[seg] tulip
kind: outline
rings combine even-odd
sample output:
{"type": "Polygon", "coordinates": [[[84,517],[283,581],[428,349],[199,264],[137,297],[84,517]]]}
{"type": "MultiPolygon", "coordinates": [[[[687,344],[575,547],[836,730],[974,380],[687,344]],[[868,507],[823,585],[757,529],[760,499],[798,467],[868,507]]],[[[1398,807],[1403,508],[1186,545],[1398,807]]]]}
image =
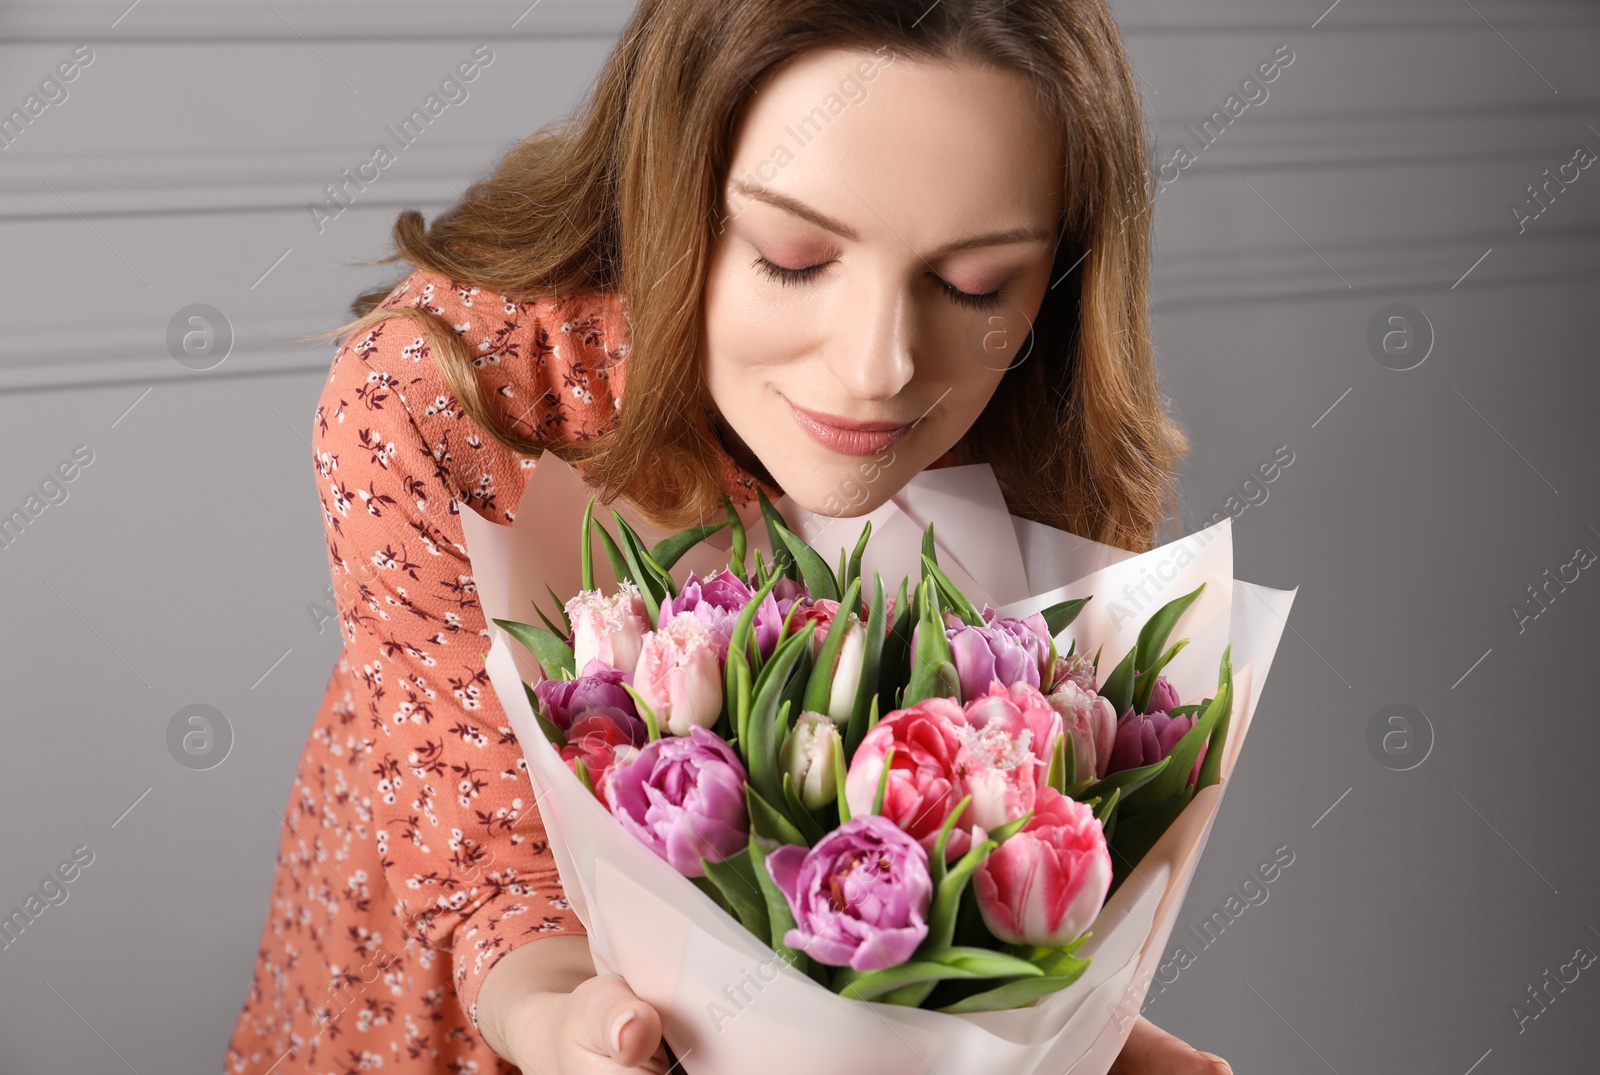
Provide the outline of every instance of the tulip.
{"type": "Polygon", "coordinates": [[[691,726],[687,737],[651,740],[632,758],[607,772],[603,799],[622,826],[688,878],[703,876],[702,858],[717,863],[747,847],[749,826],[744,794],[746,773],[733,749],[719,737],[699,726],[691,726]]]}
{"type": "Polygon", "coordinates": [[[596,710],[585,714],[572,723],[568,732],[567,744],[561,748],[560,755],[576,775],[578,760],[583,762],[597,796],[609,806],[607,776],[612,769],[636,756],[647,739],[643,723],[630,716],[631,726],[622,725],[608,713],[596,710]]]}
{"type": "Polygon", "coordinates": [[[971,803],[956,824],[969,832],[975,826],[991,830],[1034,809],[1039,763],[1028,748],[1030,733],[1025,727],[1018,735],[1002,721],[995,721],[982,728],[966,725],[960,731],[961,742],[953,766],[957,799],[971,796],[971,803]]]}
{"type": "Polygon", "coordinates": [[[766,869],[787,903],[797,925],[785,932],[784,944],[823,964],[870,972],[904,963],[927,936],[932,887],[926,849],[886,818],[869,814],[852,818],[808,849],[785,844],[766,856],[766,869]]]}
{"type": "Polygon", "coordinates": [[[881,813],[931,851],[943,824],[959,797],[953,794],[956,782],[955,759],[961,745],[960,730],[966,723],[961,707],[951,699],[934,697],[882,718],[861,740],[847,770],[845,794],[852,816],[870,815],[888,749],[894,748],[881,813]]]}
{"type": "MultiPolygon", "coordinates": [[[[1172,718],[1166,713],[1134,714],[1131,708],[1118,719],[1114,744],[1107,772],[1117,772],[1153,764],[1168,756],[1198,720],[1197,713],[1172,718]]],[[[1197,782],[1200,766],[1208,748],[1208,744],[1202,746],[1187,778],[1188,783],[1197,782]]]]}
{"type": "Polygon", "coordinates": [[[1072,736],[1075,771],[1070,783],[1102,778],[1108,773],[1117,731],[1117,717],[1112,703],[1089,688],[1083,688],[1075,678],[1066,678],[1048,697],[1049,704],[1062,717],[1066,731],[1072,736]]]}
{"type": "Polygon", "coordinates": [[[534,685],[534,691],[543,707],[546,718],[564,731],[572,727],[575,721],[587,714],[598,712],[608,715],[617,725],[631,732],[637,727],[636,741],[642,743],[645,736],[645,725],[639,720],[633,700],[622,685],[626,680],[626,674],[598,659],[592,659],[583,668],[583,674],[571,680],[545,679],[534,685]]]}
{"type": "Polygon", "coordinates": [[[839,649],[832,670],[814,670],[812,675],[828,674],[830,686],[826,714],[835,722],[842,725],[850,720],[863,670],[866,645],[866,625],[852,613],[848,617],[839,649]]]}
{"type": "Polygon", "coordinates": [[[1164,675],[1158,675],[1155,680],[1145,712],[1150,713],[1160,712],[1169,713],[1173,707],[1181,704],[1179,696],[1175,688],[1164,675]]]}
{"type": "Polygon", "coordinates": [[[999,940],[1013,944],[1060,947],[1073,941],[1092,925],[1107,896],[1112,880],[1112,863],[1101,825],[1090,807],[1046,787],[1041,794],[1029,823],[994,850],[975,871],[972,881],[980,914],[989,930],[999,940]]]}
{"type": "Polygon", "coordinates": [[[1074,653],[1070,656],[1058,654],[1053,676],[1051,678],[1052,690],[1068,680],[1075,682],[1079,687],[1087,691],[1098,691],[1095,675],[1094,661],[1089,655],[1082,653],[1074,653]]]}
{"type": "Polygon", "coordinates": [[[835,800],[837,794],[835,761],[833,746],[840,738],[837,726],[828,715],[803,711],[781,746],[779,758],[783,770],[789,775],[802,802],[808,809],[816,810],[835,800]]]}
{"type": "Polygon", "coordinates": [[[722,655],[725,651],[715,630],[690,612],[676,613],[663,627],[645,635],[632,685],[652,711],[661,730],[675,736],[688,735],[691,726],[712,727],[721,715],[723,687],[722,655]]]}
{"type": "MultiPolygon", "coordinates": [[[[1003,729],[1032,760],[1025,770],[1033,777],[1036,788],[1042,788],[1047,781],[1049,767],[1056,742],[1065,732],[1062,718],[1038,689],[1025,682],[1017,682],[1008,687],[992,680],[987,692],[969,702],[964,708],[965,723],[987,734],[1003,729]]],[[[987,829],[997,823],[987,820],[989,812],[975,802],[975,813],[960,819],[963,826],[975,820],[987,829]]],[[[1025,807],[1000,820],[1009,820],[1026,811],[1025,807]]]]}
{"type": "Polygon", "coordinates": [[[623,581],[615,594],[608,596],[597,590],[585,590],[566,602],[565,609],[572,625],[575,668],[586,668],[591,660],[598,660],[626,674],[632,674],[638,661],[644,635],[651,629],[640,592],[633,582],[623,581]]]}
{"type": "Polygon", "coordinates": [[[952,657],[960,683],[962,700],[969,700],[986,692],[991,681],[997,679],[1007,686],[1023,681],[1037,688],[1051,668],[1052,645],[1046,622],[1040,613],[1023,619],[997,618],[993,608],[984,611],[985,626],[968,625],[948,613],[946,630],[952,657]]]}

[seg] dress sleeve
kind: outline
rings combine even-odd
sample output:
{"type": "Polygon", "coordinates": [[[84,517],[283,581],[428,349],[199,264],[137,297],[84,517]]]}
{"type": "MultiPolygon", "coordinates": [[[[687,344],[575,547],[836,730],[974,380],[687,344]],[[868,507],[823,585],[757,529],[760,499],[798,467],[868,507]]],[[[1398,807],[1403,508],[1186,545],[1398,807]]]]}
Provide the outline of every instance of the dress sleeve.
{"type": "Polygon", "coordinates": [[[432,951],[450,956],[457,995],[475,1027],[477,994],[488,969],[508,951],[541,937],[585,931],[564,896],[520,750],[482,664],[489,643],[452,498],[469,501],[424,436],[412,411],[427,398],[423,377],[439,377],[410,317],[392,317],[347,338],[337,352],[317,410],[314,450],[329,552],[352,691],[342,702],[343,742],[332,747],[365,756],[358,768],[364,784],[347,792],[369,806],[367,836],[377,843],[383,876],[359,880],[368,897],[396,907],[430,959],[432,951]]]}

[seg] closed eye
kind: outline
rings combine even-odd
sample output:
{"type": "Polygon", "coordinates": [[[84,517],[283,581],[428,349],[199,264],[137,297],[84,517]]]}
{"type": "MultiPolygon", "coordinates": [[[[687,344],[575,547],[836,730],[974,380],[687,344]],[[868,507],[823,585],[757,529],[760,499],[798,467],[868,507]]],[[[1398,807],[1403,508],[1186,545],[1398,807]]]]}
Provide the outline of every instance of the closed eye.
{"type": "MultiPolygon", "coordinates": [[[[812,281],[829,263],[822,263],[797,269],[777,265],[758,255],[751,266],[786,286],[803,284],[812,281]]],[[[974,309],[989,309],[999,305],[1001,290],[980,294],[969,293],[956,288],[936,276],[943,291],[954,302],[974,309]]]]}

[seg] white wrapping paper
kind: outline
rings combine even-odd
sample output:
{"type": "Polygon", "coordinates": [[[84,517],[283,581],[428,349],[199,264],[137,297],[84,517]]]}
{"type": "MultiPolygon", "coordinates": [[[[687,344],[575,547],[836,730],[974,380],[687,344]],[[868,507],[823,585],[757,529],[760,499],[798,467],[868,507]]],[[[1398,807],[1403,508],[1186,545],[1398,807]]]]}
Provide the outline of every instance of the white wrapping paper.
{"type": "MultiPolygon", "coordinates": [[[[862,569],[865,583],[879,570],[891,595],[903,575],[919,576],[921,532],[932,521],[939,563],[980,609],[987,601],[1004,615],[1022,616],[1062,600],[1095,595],[1057,641],[1092,655],[1102,644],[1101,677],[1132,647],[1144,622],[1161,604],[1207,584],[1172,633],[1192,640],[1165,670],[1186,703],[1214,693],[1222,650],[1230,644],[1236,694],[1219,784],[1202,789],[1101,911],[1080,954],[1093,960],[1078,982],[1020,1010],[959,1015],[839,998],[790,966],[618,824],[572,774],[541,730],[522,684],[543,678],[534,657],[491,622],[487,671],[521,745],[567,897],[586,929],[597,968],[622,974],[636,993],[661,1011],[667,1039],[688,1075],[922,1075],[1105,1075],[1132,1029],[1147,984],[1162,954],[1244,741],[1295,593],[1234,580],[1230,519],[1158,549],[1136,555],[1009,515],[989,466],[978,465],[925,470],[869,516],[837,520],[800,510],[784,497],[774,504],[829,564],[853,547],[864,520],[874,522],[862,569]]],[[[513,527],[498,526],[469,511],[461,512],[475,581],[486,618],[539,622],[529,602],[536,597],[553,615],[547,585],[565,599],[580,589],[579,526],[589,491],[570,467],[547,452],[532,470],[513,527]]],[[[683,557],[671,572],[676,580],[725,567],[730,538],[725,529],[683,557]]],[[[740,507],[751,549],[771,550],[757,504],[740,507]]],[[[624,507],[621,513],[650,545],[667,534],[624,507]]],[[[609,590],[616,583],[606,557],[596,550],[596,583],[609,590]]],[[[615,533],[609,512],[595,513],[615,533]]]]}

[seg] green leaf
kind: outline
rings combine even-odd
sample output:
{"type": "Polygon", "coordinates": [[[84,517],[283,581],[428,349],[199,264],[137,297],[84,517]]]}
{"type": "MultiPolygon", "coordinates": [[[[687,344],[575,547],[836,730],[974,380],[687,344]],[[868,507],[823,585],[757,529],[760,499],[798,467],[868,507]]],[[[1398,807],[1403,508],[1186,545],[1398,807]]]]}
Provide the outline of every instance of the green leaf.
{"type": "Polygon", "coordinates": [[[1057,737],[1047,772],[1047,784],[1059,793],[1066,794],[1068,774],[1075,776],[1075,741],[1070,733],[1064,731],[1057,737]]]}
{"type": "Polygon", "coordinates": [[[651,559],[664,570],[670,571],[683,554],[709,536],[725,527],[729,524],[725,521],[718,523],[699,527],[677,533],[666,538],[656,544],[650,551],[651,559]]]}
{"type": "Polygon", "coordinates": [[[841,736],[834,736],[831,741],[835,771],[836,802],[840,825],[847,823],[852,816],[846,797],[846,779],[848,767],[841,736]]]}
{"type": "MultiPolygon", "coordinates": [[[[570,619],[565,609],[565,603],[547,582],[546,588],[555,605],[557,611],[561,618],[563,627],[561,631],[555,631],[564,639],[570,639],[572,635],[572,628],[570,619]]],[[[552,631],[556,630],[554,626],[550,624],[552,631]]]]}
{"type": "Polygon", "coordinates": [[[747,747],[750,781],[770,802],[783,802],[778,757],[787,707],[781,704],[781,696],[792,671],[802,656],[802,648],[809,655],[810,638],[804,633],[798,633],[782,641],[756,679],[752,707],[743,733],[747,747]]]}
{"type": "Polygon", "coordinates": [[[1099,691],[1100,695],[1112,703],[1113,708],[1119,717],[1129,710],[1133,703],[1134,663],[1138,648],[1130,650],[1103,683],[1099,691]]]}
{"type": "Polygon", "coordinates": [[[1045,971],[1030,961],[1002,951],[982,947],[960,946],[950,946],[938,950],[920,951],[914,957],[919,960],[957,968],[970,972],[975,978],[1022,977],[1044,977],[1045,971]]]}
{"type": "Polygon", "coordinates": [[[1224,651],[1221,661],[1221,677],[1219,695],[1227,698],[1227,706],[1216,720],[1196,786],[1196,791],[1221,781],[1220,770],[1230,724],[1233,705],[1233,687],[1230,644],[1224,651]]]}
{"type": "MultiPolygon", "coordinates": [[[[804,698],[803,711],[827,714],[832,688],[832,681],[839,653],[850,625],[853,610],[859,606],[859,582],[851,584],[832,621],[816,659],[815,667],[809,678],[804,698]]],[[[799,605],[797,601],[790,611],[799,605]]],[[[861,678],[865,679],[864,667],[861,678]]]]}
{"type": "Polygon", "coordinates": [[[581,574],[581,589],[586,591],[596,589],[593,564],[591,527],[593,520],[593,512],[595,498],[592,494],[587,501],[582,521],[580,558],[581,574]]]}
{"type": "Polygon", "coordinates": [[[749,846],[719,862],[701,859],[705,875],[718,889],[733,912],[750,932],[765,942],[771,933],[767,904],[753,867],[749,846]]]}
{"type": "Polygon", "coordinates": [[[1067,987],[1078,981],[1091,962],[1084,959],[1072,959],[1075,967],[1065,974],[1020,979],[969,996],[936,1010],[946,1013],[956,1014],[1006,1010],[1024,1007],[1042,997],[1067,987]]]}
{"type": "Polygon", "coordinates": [[[929,949],[944,948],[952,939],[960,897],[972,875],[986,857],[997,845],[995,840],[987,839],[972,846],[955,865],[948,869],[936,889],[929,917],[929,934],[924,943],[929,949]]]}
{"type": "Polygon", "coordinates": [[[495,618],[494,622],[527,648],[536,659],[547,678],[572,678],[575,660],[572,648],[552,631],[539,627],[503,619],[495,618]]]}
{"type": "Polygon", "coordinates": [[[1151,667],[1141,670],[1137,675],[1133,701],[1134,711],[1144,715],[1148,710],[1149,702],[1157,676],[1176,654],[1189,644],[1190,639],[1184,638],[1173,644],[1151,667]]]}
{"type": "Polygon", "coordinates": [[[810,810],[804,804],[795,790],[792,778],[788,772],[784,772],[782,776],[783,792],[789,814],[808,844],[813,845],[826,834],[810,810]]]}
{"type": "MultiPolygon", "coordinates": [[[[546,626],[549,631],[564,640],[571,637],[570,623],[564,631],[553,622],[540,606],[536,600],[530,598],[530,603],[546,626]]],[[[565,612],[562,608],[563,621],[566,622],[565,612]]],[[[558,608],[561,607],[558,601],[558,608]]]]}
{"type": "Polygon", "coordinates": [[[1152,666],[1167,643],[1167,639],[1182,614],[1198,597],[1205,587],[1204,582],[1195,590],[1164,605],[1143,625],[1138,638],[1136,668],[1141,671],[1152,666]]]}
{"type": "Polygon", "coordinates": [[[871,810],[871,814],[881,816],[882,806],[891,769],[891,765],[895,748],[891,746],[886,749],[883,761],[883,765],[875,792],[871,810]]]}
{"type": "MultiPolygon", "coordinates": [[[[845,746],[852,755],[867,731],[866,722],[869,710],[876,702],[885,642],[886,608],[881,576],[875,570],[873,591],[865,628],[866,632],[861,674],[851,712],[844,733],[845,746]]],[[[861,578],[857,572],[851,583],[859,584],[861,578]]]]}
{"type": "Polygon", "coordinates": [[[611,535],[597,519],[594,523],[594,529],[598,532],[615,577],[618,582],[629,581],[639,586],[638,580],[624,555],[611,535]]]}
{"type": "Polygon", "coordinates": [[[1074,621],[1088,601],[1092,599],[1093,596],[1056,603],[1040,611],[1052,637],[1057,635],[1074,621]]]}
{"type": "Polygon", "coordinates": [[[768,572],[764,563],[761,551],[758,547],[754,552],[756,581],[758,585],[765,585],[768,581],[768,572]]]}
{"type": "Polygon", "coordinates": [[[1025,828],[1034,815],[1035,810],[1031,809],[1019,817],[1006,822],[988,831],[989,838],[995,841],[997,845],[1002,844],[1013,835],[1025,828]]]}
{"type": "Polygon", "coordinates": [[[848,569],[846,554],[841,545],[839,552],[838,566],[834,576],[837,589],[842,593],[848,586],[850,581],[847,577],[848,569]]]}
{"type": "Polygon", "coordinates": [[[934,847],[930,857],[930,877],[936,891],[946,875],[947,870],[946,861],[948,854],[948,840],[961,815],[970,804],[972,796],[969,794],[961,799],[950,811],[937,834],[934,847]]]}
{"type": "MultiPolygon", "coordinates": [[[[843,967],[835,974],[834,985],[837,992],[848,999],[869,1000],[887,1000],[887,995],[908,987],[928,989],[936,982],[948,979],[971,979],[979,976],[959,967],[918,960],[910,960],[895,966],[874,971],[862,972],[843,967]]],[[[920,1001],[900,1000],[894,1001],[915,1007],[920,1001]]]]}
{"type": "Polygon", "coordinates": [[[753,640],[753,622],[758,609],[777,581],[774,577],[759,587],[737,617],[730,636],[730,643],[724,670],[724,704],[730,714],[736,737],[742,745],[747,743],[747,721],[752,700],[753,680],[748,649],[753,640]]]}
{"type": "Polygon", "coordinates": [[[984,626],[985,622],[981,613],[931,557],[924,554],[925,558],[923,564],[925,574],[933,579],[943,597],[962,620],[972,626],[984,626]]]}
{"type": "Polygon", "coordinates": [[[761,512],[766,523],[773,556],[772,572],[784,575],[798,581],[793,555],[785,542],[780,535],[780,531],[789,529],[787,522],[767,498],[763,490],[757,488],[761,512]]]}
{"type": "Polygon", "coordinates": [[[619,538],[623,554],[632,568],[642,590],[646,595],[646,605],[652,625],[658,621],[659,604],[669,596],[676,594],[676,588],[669,574],[656,563],[647,551],[641,538],[616,510],[612,512],[619,531],[619,538]]]}
{"type": "Polygon", "coordinates": [[[567,745],[566,738],[564,732],[544,715],[544,707],[533,686],[524,681],[523,685],[526,695],[541,728],[552,745],[558,749],[567,745]]]}
{"type": "Polygon", "coordinates": [[[591,794],[596,793],[591,775],[588,770],[586,765],[580,757],[574,760],[574,770],[578,778],[583,785],[591,794]]]}
{"type": "Polygon", "coordinates": [[[1170,755],[1151,765],[1109,773],[1104,778],[1090,783],[1073,797],[1081,801],[1110,794],[1114,790],[1120,790],[1124,799],[1160,775],[1170,765],[1171,759],[1170,755]]]}
{"type": "MultiPolygon", "coordinates": [[[[752,872],[764,898],[769,926],[769,944],[783,958],[802,972],[813,973],[813,967],[822,968],[813,964],[805,954],[787,946],[783,941],[787,931],[797,926],[786,899],[771,877],[766,865],[767,853],[754,831],[749,838],[748,855],[752,872]]],[[[825,971],[820,984],[827,985],[825,971]]]]}
{"type": "Polygon", "coordinates": [[[651,706],[641,697],[631,684],[624,682],[620,684],[634,701],[638,713],[646,726],[649,740],[654,741],[661,738],[661,731],[656,717],[651,706]]]}
{"type": "Polygon", "coordinates": [[[872,527],[870,519],[864,525],[862,532],[848,560],[845,579],[843,584],[847,586],[850,581],[861,579],[861,563],[866,545],[870,536],[872,527]]]}
{"type": "Polygon", "coordinates": [[[813,599],[839,600],[840,596],[834,573],[825,560],[800,537],[781,524],[770,523],[787,549],[798,568],[813,599]]]}
{"type": "MultiPolygon", "coordinates": [[[[950,695],[945,689],[949,677],[943,674],[944,665],[949,665],[950,674],[955,671],[950,659],[950,651],[937,596],[937,585],[926,577],[917,585],[919,620],[916,635],[916,651],[912,656],[912,672],[901,701],[901,707],[910,707],[928,698],[950,695]]],[[[960,701],[960,693],[958,688],[953,695],[960,701]]]]}
{"type": "MultiPolygon", "coordinates": [[[[923,556],[937,563],[936,556],[936,548],[933,523],[930,522],[923,532],[921,551],[923,556]]],[[[923,572],[923,578],[926,578],[927,569],[924,563],[923,572]]]]}
{"type": "Polygon", "coordinates": [[[1130,816],[1123,809],[1119,809],[1116,830],[1109,844],[1113,860],[1113,884],[1107,899],[1139,863],[1148,851],[1184,810],[1192,799],[1194,789],[1190,787],[1180,794],[1139,814],[1130,816]]]}
{"type": "Polygon", "coordinates": [[[745,793],[747,808],[751,823],[752,831],[766,838],[803,847],[811,846],[802,833],[785,814],[766,800],[751,785],[745,784],[745,793]]]}
{"type": "Polygon", "coordinates": [[[1096,811],[1096,816],[1104,828],[1108,823],[1119,802],[1122,788],[1113,788],[1109,795],[1096,811]]]}
{"type": "Polygon", "coordinates": [[[724,492],[723,499],[728,518],[728,523],[731,528],[731,543],[728,570],[741,579],[745,579],[746,569],[744,560],[747,547],[746,533],[742,520],[728,495],[724,492]]]}

